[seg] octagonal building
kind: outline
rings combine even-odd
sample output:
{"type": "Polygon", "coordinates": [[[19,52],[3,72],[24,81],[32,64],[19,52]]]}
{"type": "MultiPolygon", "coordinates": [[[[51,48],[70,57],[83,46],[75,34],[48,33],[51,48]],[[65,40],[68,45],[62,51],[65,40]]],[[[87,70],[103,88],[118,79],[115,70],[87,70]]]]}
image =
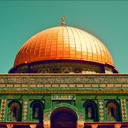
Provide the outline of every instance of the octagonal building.
{"type": "Polygon", "coordinates": [[[8,74],[0,74],[0,128],[128,128],[128,120],[127,116],[128,112],[128,74],[119,74],[119,72],[114,65],[112,57],[109,51],[106,47],[101,41],[91,34],[85,31],[75,27],[65,26],[65,16],[62,16],[62,26],[53,27],[42,31],[33,36],[25,42],[18,52],[15,59],[13,67],[10,69],[8,74]]]}

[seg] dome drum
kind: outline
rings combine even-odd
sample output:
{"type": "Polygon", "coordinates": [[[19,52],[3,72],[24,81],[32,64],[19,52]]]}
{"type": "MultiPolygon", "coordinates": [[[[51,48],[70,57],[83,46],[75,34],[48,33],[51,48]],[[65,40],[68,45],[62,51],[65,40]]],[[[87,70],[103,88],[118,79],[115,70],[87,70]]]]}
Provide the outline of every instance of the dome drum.
{"type": "Polygon", "coordinates": [[[114,72],[117,73],[113,68],[112,66],[108,65],[105,66],[102,64],[86,61],[87,62],[80,60],[47,60],[45,61],[36,62],[30,63],[25,63],[17,66],[11,69],[10,69],[9,73],[68,73],[70,74],[75,73],[88,74],[92,73],[90,74],[101,73],[107,73],[109,74],[114,72]]]}

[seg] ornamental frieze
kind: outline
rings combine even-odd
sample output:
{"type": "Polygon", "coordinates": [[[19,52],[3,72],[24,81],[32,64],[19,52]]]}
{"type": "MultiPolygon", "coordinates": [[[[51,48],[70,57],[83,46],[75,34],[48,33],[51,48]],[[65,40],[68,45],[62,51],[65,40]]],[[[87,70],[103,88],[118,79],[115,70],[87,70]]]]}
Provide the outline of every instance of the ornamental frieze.
{"type": "MultiPolygon", "coordinates": [[[[88,83],[97,84],[108,84],[106,83],[113,84],[111,83],[119,84],[123,83],[127,84],[128,82],[128,75],[113,75],[109,76],[105,75],[97,75],[99,76],[93,75],[65,75],[67,76],[63,75],[47,75],[49,74],[45,75],[41,75],[43,74],[39,75],[40,74],[33,75],[13,75],[7,74],[9,75],[1,75],[0,78],[0,84],[4,83],[5,84],[23,84],[21,83],[30,84],[55,84],[59,83],[60,85],[62,83],[67,84],[65,83],[70,84],[90,84],[88,83]]],[[[121,85],[117,85],[117,87],[119,86],[121,85]]]]}

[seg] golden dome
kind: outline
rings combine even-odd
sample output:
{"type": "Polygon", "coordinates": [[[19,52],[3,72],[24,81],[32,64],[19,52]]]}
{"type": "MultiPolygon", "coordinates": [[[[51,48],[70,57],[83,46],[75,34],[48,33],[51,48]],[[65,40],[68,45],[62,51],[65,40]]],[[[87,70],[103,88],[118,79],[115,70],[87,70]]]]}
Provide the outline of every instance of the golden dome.
{"type": "Polygon", "coordinates": [[[113,66],[114,66],[113,61],[111,55],[105,45],[99,40],[95,37],[89,33],[85,31],[74,27],[62,26],[57,26],[59,27],[55,27],[47,29],[38,33],[32,37],[22,46],[17,55],[14,63],[14,67],[13,68],[18,65],[25,63],[30,63],[39,61],[50,60],[75,60],[82,60],[86,61],[95,62],[103,64],[107,64],[113,66]]]}

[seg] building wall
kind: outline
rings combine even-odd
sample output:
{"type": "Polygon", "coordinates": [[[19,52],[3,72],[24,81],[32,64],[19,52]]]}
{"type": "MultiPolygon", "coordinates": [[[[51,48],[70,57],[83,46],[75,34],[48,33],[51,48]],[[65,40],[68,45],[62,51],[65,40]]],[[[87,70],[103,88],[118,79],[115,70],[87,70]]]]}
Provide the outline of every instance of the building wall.
{"type": "Polygon", "coordinates": [[[86,124],[92,122],[98,123],[109,122],[127,122],[128,120],[127,116],[128,112],[127,110],[128,106],[128,75],[118,74],[119,75],[112,74],[107,75],[103,74],[94,75],[82,75],[78,74],[70,75],[54,75],[46,74],[48,75],[36,74],[8,74],[4,75],[0,75],[0,122],[33,122],[38,123],[36,122],[44,123],[44,121],[50,121],[52,112],[57,109],[62,107],[64,108],[68,108],[75,112],[77,116],[77,121],[82,121],[86,124]],[[42,112],[42,116],[43,117],[39,118],[35,116],[33,111],[36,111],[37,106],[42,112]],[[19,113],[19,117],[18,115],[17,118],[15,113],[19,113]]]}

